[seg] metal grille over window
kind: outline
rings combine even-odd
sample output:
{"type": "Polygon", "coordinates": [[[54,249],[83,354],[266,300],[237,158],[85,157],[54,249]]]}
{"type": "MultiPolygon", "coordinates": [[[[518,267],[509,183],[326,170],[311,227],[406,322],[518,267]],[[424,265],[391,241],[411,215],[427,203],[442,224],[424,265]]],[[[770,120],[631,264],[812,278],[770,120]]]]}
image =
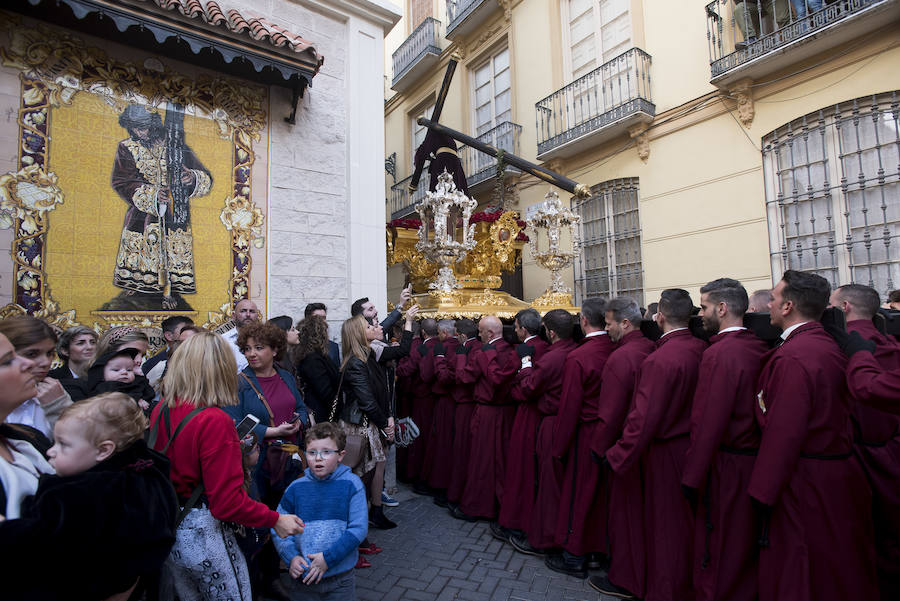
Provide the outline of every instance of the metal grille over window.
{"type": "Polygon", "coordinates": [[[582,253],[576,264],[576,296],[580,299],[596,296],[612,297],[630,296],[643,305],[643,275],[641,255],[641,230],[638,201],[638,178],[622,178],[605,182],[593,187],[591,197],[575,201],[574,208],[581,218],[582,253]]]}
{"type": "Polygon", "coordinates": [[[900,90],[869,97],[860,98],[816,111],[775,130],[763,139],[766,198],[772,268],[776,278],[785,268],[813,272],[826,278],[833,287],[849,283],[858,283],[873,287],[883,296],[900,285],[900,90]]]}

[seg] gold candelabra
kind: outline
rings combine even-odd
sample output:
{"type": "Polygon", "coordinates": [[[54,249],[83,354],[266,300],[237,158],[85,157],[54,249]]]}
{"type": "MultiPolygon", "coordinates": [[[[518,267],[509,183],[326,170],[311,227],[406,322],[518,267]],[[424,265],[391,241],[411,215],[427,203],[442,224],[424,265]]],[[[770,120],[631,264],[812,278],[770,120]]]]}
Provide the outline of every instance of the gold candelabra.
{"type": "Polygon", "coordinates": [[[545,292],[532,303],[534,307],[544,311],[553,308],[572,309],[572,290],[564,284],[561,275],[562,270],[572,265],[574,258],[579,252],[580,243],[578,233],[579,216],[569,209],[563,206],[555,190],[550,190],[545,197],[543,205],[528,222],[533,232],[530,241],[531,253],[537,264],[551,272],[551,282],[545,292]],[[569,230],[572,248],[568,250],[561,248],[561,235],[565,229],[569,230]],[[546,231],[547,248],[539,249],[539,235],[540,231],[546,231]]]}

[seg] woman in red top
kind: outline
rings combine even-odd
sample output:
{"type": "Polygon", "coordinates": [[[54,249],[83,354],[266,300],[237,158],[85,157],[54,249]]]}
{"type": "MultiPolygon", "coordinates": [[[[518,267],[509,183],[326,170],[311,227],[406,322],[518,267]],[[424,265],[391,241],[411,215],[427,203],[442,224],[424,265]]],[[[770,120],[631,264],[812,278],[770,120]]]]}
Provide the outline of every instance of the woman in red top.
{"type": "Polygon", "coordinates": [[[165,453],[171,461],[170,477],[183,506],[199,486],[205,487],[198,503],[187,513],[176,532],[176,542],[166,564],[167,580],[182,601],[205,601],[252,598],[246,563],[231,531],[222,522],[234,522],[245,526],[274,528],[278,536],[285,537],[303,532],[303,523],[296,515],[281,515],[249,497],[245,491],[240,446],[233,419],[220,408],[237,403],[237,366],[230,346],[219,335],[201,331],[182,343],[170,359],[162,387],[163,398],[151,415],[151,426],[156,434],[154,448],[165,453]]]}

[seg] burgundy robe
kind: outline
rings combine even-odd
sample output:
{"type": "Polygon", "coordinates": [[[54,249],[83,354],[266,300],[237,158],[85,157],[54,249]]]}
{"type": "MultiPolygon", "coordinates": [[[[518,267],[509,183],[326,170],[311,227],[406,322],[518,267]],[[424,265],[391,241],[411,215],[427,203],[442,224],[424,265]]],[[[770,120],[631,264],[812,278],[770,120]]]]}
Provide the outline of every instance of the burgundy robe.
{"type": "Polygon", "coordinates": [[[762,539],[768,543],[761,548],[759,562],[759,601],[834,601],[852,599],[877,599],[877,594],[871,511],[871,491],[859,463],[852,456],[850,402],[844,379],[847,359],[819,322],[809,322],[792,331],[782,345],[771,351],[759,378],[756,417],[762,429],[762,440],[749,485],[749,495],[772,510],[763,527],[762,539]]]}
{"type": "MultiPolygon", "coordinates": [[[[565,468],[564,461],[552,456],[553,437],[563,386],[563,376],[566,364],[564,361],[558,374],[546,384],[543,394],[538,397],[537,408],[542,416],[536,439],[537,471],[537,486],[532,513],[532,522],[526,530],[529,543],[537,549],[547,549],[554,546],[557,519],[559,511],[560,495],[565,468]]],[[[577,347],[573,342],[569,349],[569,353],[577,347]]]]}
{"type": "Polygon", "coordinates": [[[531,516],[537,485],[537,467],[536,446],[538,429],[543,416],[537,406],[537,401],[553,378],[560,378],[565,357],[575,345],[570,341],[561,341],[551,347],[543,340],[536,337],[525,343],[533,346],[532,367],[521,369],[515,377],[510,398],[519,403],[511,430],[503,488],[505,492],[500,508],[498,522],[503,527],[526,531],[531,525],[531,516]]]}
{"type": "Polygon", "coordinates": [[[468,355],[451,355],[444,357],[435,357],[435,367],[438,374],[452,374],[456,382],[453,393],[455,404],[452,472],[447,492],[448,501],[458,504],[461,500],[467,478],[468,462],[470,454],[472,417],[476,406],[473,396],[474,381],[465,381],[470,376],[466,372],[466,366],[471,357],[480,352],[481,342],[474,338],[466,341],[465,345],[470,349],[468,355]]]}
{"type": "Polygon", "coordinates": [[[490,519],[496,519],[500,500],[503,495],[502,486],[511,427],[516,407],[508,395],[515,372],[509,369],[510,364],[517,364],[519,360],[513,347],[501,338],[493,342],[494,349],[483,350],[474,357],[475,361],[468,361],[464,370],[476,379],[473,396],[477,404],[472,420],[472,435],[467,480],[460,506],[463,512],[470,515],[490,519]]]}
{"type": "Polygon", "coordinates": [[[596,490],[600,483],[601,470],[590,454],[590,443],[598,425],[599,405],[601,390],[601,377],[605,364],[616,346],[605,332],[584,339],[578,347],[570,352],[566,360],[559,410],[555,425],[551,452],[554,458],[566,459],[566,468],[562,482],[560,502],[554,539],[556,544],[572,554],[581,555],[605,550],[606,534],[605,517],[594,502],[596,490]]]}
{"type": "MultiPolygon", "coordinates": [[[[610,555],[610,545],[616,550],[615,561],[611,561],[610,576],[613,581],[643,597],[645,566],[643,523],[643,477],[640,469],[635,469],[619,476],[613,475],[605,464],[601,469],[601,478],[605,478],[605,490],[599,491],[597,498],[607,529],[606,553],[610,555]],[[612,511],[620,518],[609,520],[612,511]]],[[[606,453],[621,437],[626,417],[633,404],[633,395],[640,367],[646,358],[657,346],[639,331],[634,331],[627,334],[621,339],[604,367],[598,424],[591,442],[591,451],[600,457],[604,457],[606,453]]]]}
{"type": "Polygon", "coordinates": [[[876,358],[869,352],[857,352],[850,359],[847,366],[847,384],[854,399],[886,412],[894,414],[900,414],[900,369],[886,370],[881,367],[876,358]]]}
{"type": "MultiPolygon", "coordinates": [[[[452,393],[455,386],[455,376],[446,369],[446,361],[443,362],[441,371],[437,367],[438,354],[431,358],[432,387],[431,391],[435,400],[432,432],[427,449],[424,463],[430,468],[427,481],[432,488],[443,490],[448,488],[452,471],[455,404],[452,393]]],[[[454,356],[458,342],[457,338],[451,337],[442,343],[447,354],[454,356]]]]}
{"type": "Polygon", "coordinates": [[[431,434],[434,409],[434,401],[431,391],[431,382],[434,376],[433,363],[433,346],[437,343],[437,338],[432,338],[422,342],[420,347],[410,353],[407,362],[401,362],[397,369],[398,373],[411,377],[411,416],[420,431],[419,437],[408,447],[407,474],[409,479],[426,481],[431,468],[425,464],[425,456],[431,434]]]}
{"type": "Polygon", "coordinates": [[[710,340],[711,346],[704,351],[701,361],[698,384],[693,400],[690,428],[690,447],[687,452],[682,484],[699,491],[694,540],[694,586],[697,601],[727,600],[754,601],[757,597],[757,564],[759,531],[754,508],[746,492],[760,440],[760,432],[755,420],[756,384],[768,346],[752,332],[745,329],[715,335],[710,340]]]}
{"type": "MultiPolygon", "coordinates": [[[[415,382],[418,371],[417,361],[419,357],[418,348],[422,342],[421,337],[414,337],[411,344],[410,354],[398,361],[395,371],[396,379],[397,417],[410,417],[412,413],[413,401],[415,394],[415,382]]],[[[396,453],[397,469],[398,478],[404,481],[412,480],[414,476],[410,475],[408,465],[409,448],[398,446],[396,453]]]]}
{"type": "MultiPolygon", "coordinates": [[[[692,509],[682,494],[681,485],[685,456],[689,443],[691,405],[697,382],[700,362],[706,343],[696,338],[686,328],[668,333],[657,341],[657,349],[647,357],[640,368],[634,398],[634,406],[627,416],[622,438],[605,454],[610,466],[616,475],[642,469],[644,485],[644,546],[646,554],[646,579],[644,597],[647,601],[680,601],[693,599],[691,557],[694,524],[692,509]]],[[[624,518],[611,513],[610,521],[624,518]]],[[[612,547],[613,562],[618,549],[612,547]]]]}
{"type": "MultiPolygon", "coordinates": [[[[889,414],[856,401],[852,410],[854,429],[854,453],[860,462],[872,488],[876,559],[882,601],[900,599],[900,416],[889,414]]],[[[884,370],[900,370],[900,343],[878,331],[870,320],[855,320],[847,323],[847,331],[858,331],[863,338],[876,342],[875,359],[884,370]]]]}

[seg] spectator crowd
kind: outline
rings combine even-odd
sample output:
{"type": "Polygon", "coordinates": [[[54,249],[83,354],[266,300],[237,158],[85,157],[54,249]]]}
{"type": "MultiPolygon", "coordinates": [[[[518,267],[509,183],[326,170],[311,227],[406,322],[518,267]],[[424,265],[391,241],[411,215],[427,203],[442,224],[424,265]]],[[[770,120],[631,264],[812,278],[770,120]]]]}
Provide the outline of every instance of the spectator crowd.
{"type": "Polygon", "coordinates": [[[356,599],[354,573],[382,551],[368,531],[398,526],[389,516],[398,478],[461,521],[488,520],[492,535],[520,553],[542,557],[549,569],[582,579],[607,596],[653,600],[900,599],[900,292],[891,293],[886,309],[874,289],[853,283],[834,290],[818,275],[787,270],[774,289],[748,293],[739,282],[724,277],[704,285],[697,300],[681,289],[667,289],[645,310],[629,297],[585,299],[577,316],[563,310],[522,310],[508,323],[493,314],[474,319],[420,319],[408,287],[384,321],[367,297],[353,302],[337,343],[331,340],[325,303],[310,303],[299,322],[286,315],[263,321],[255,302],[237,301],[231,321],[212,332],[178,315],[161,321],[165,347],[148,358],[150,339],[128,325],[99,333],[82,325],[60,332],[34,316],[0,319],[0,560],[6,571],[3,598],[101,600],[356,599]]]}

